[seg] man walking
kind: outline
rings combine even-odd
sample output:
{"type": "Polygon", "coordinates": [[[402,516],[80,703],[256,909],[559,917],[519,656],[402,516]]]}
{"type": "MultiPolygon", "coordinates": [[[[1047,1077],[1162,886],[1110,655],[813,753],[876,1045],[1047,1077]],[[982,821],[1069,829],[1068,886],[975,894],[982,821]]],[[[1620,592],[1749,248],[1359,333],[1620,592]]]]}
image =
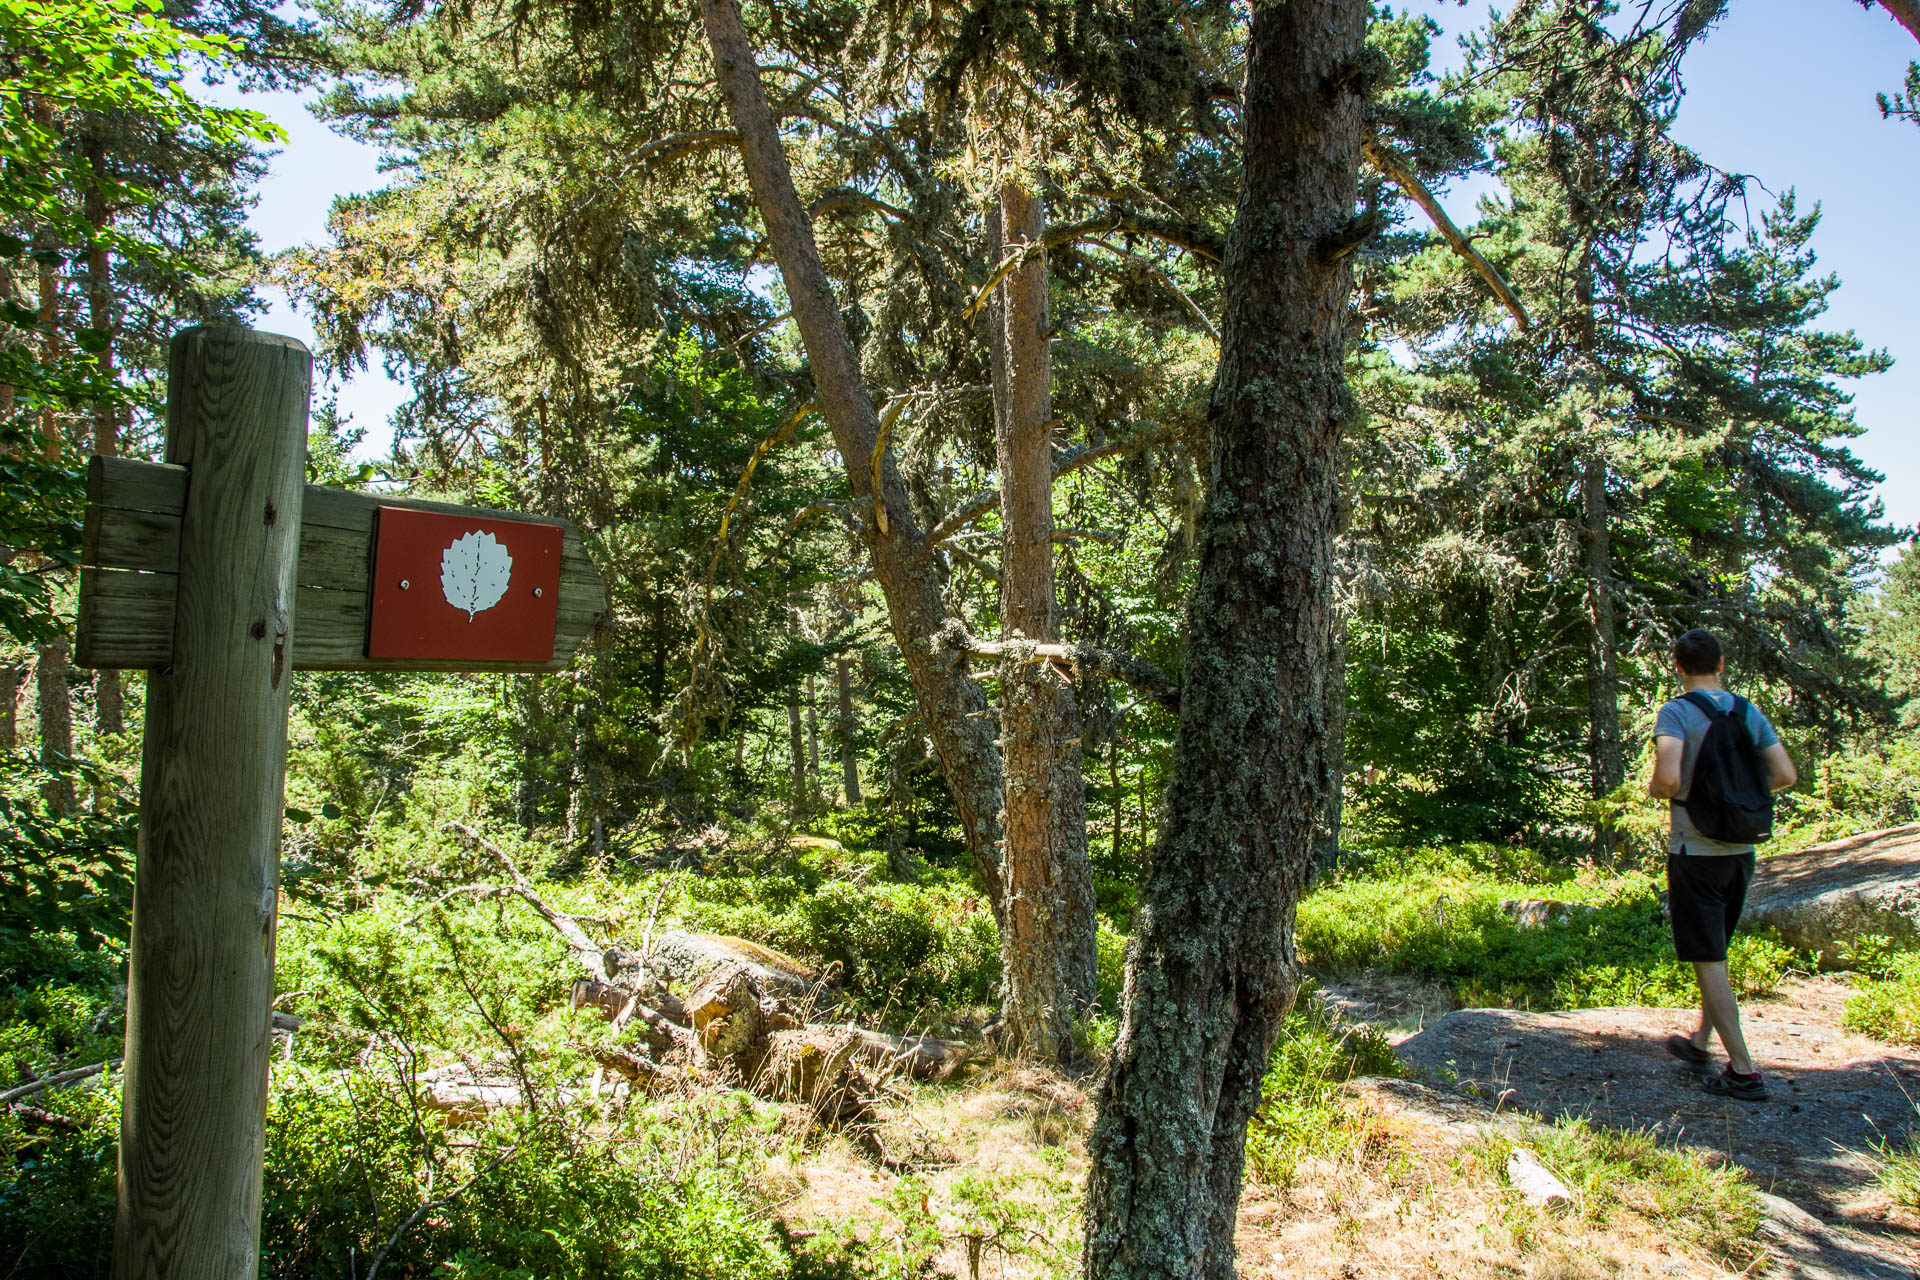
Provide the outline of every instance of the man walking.
{"type": "Polygon", "coordinates": [[[1648,794],[1671,801],[1667,867],[1671,922],[1678,958],[1692,963],[1701,992],[1701,1017],[1692,1037],[1674,1035],[1667,1040],[1668,1051],[1688,1064],[1704,1068],[1712,1059],[1706,1048],[1717,1031],[1730,1061],[1722,1073],[1704,1078],[1708,1091],[1747,1101],[1765,1101],[1769,1093],[1748,1052],[1727,967],[1728,943],[1742,911],[1756,861],[1754,838],[1765,839],[1770,825],[1771,794],[1794,785],[1797,771],[1774,729],[1758,708],[1721,687],[1725,653],[1713,633],[1696,627],[1674,640],[1671,657],[1684,691],[1659,709],[1654,736],[1655,762],[1648,794]]]}

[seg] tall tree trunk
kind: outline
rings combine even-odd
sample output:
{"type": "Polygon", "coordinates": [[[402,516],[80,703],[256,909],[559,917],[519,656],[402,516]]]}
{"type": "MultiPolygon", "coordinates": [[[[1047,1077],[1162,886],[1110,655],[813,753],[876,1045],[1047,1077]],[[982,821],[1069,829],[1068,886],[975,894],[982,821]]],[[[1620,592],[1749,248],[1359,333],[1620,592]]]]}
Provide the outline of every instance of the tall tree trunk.
{"type": "MultiPolygon", "coordinates": [[[[109,338],[97,357],[103,379],[111,381],[114,375],[117,332],[110,258],[104,244],[95,242],[87,255],[89,326],[109,338]]],[[[105,668],[94,673],[97,733],[118,734],[125,732],[124,689],[121,671],[105,668]]],[[[97,240],[110,221],[105,200],[99,184],[104,175],[105,149],[98,137],[89,135],[83,147],[93,176],[83,196],[83,213],[97,240]]],[[[118,453],[120,437],[120,407],[109,402],[95,405],[93,417],[93,452],[112,457],[118,453]]]]}
{"type": "MultiPolygon", "coordinates": [[[[1005,1051],[1061,1063],[1073,1054],[1072,1028],[1097,993],[1094,898],[1088,857],[1080,721],[1069,675],[1016,649],[1003,658],[1000,670],[1004,810],[1006,902],[1003,948],[1005,1051]]],[[[1047,266],[1044,252],[1035,252],[999,286],[990,322],[997,452],[1003,525],[1001,613],[1004,639],[1053,644],[1059,637],[1053,568],[1052,442],[1047,324],[1047,266]]],[[[1010,181],[999,192],[997,255],[1016,254],[1045,243],[1044,206],[1039,196],[1010,181]]]]}
{"type": "Polygon", "coordinates": [[[793,810],[796,816],[807,809],[807,763],[802,715],[798,695],[791,696],[786,706],[790,752],[791,800],[793,810]]]}
{"type": "Polygon", "coordinates": [[[806,679],[804,689],[807,737],[807,789],[810,801],[818,801],[820,794],[820,729],[815,676],[809,675],[806,679]]]}
{"type": "MultiPolygon", "coordinates": [[[[1587,592],[1591,626],[1588,659],[1590,786],[1595,799],[1609,794],[1624,781],[1625,767],[1619,713],[1619,685],[1616,661],[1616,614],[1613,600],[1609,508],[1606,486],[1607,469],[1604,460],[1597,456],[1586,459],[1582,479],[1583,510],[1585,527],[1587,592]]],[[[1611,832],[1595,828],[1595,852],[1604,854],[1612,847],[1611,832]]]]}
{"type": "Polygon", "coordinates": [[[1129,950],[1126,1004],[1092,1135],[1084,1274],[1098,1280],[1230,1280],[1247,1127],[1282,1019],[1294,996],[1293,918],[1332,771],[1324,720],[1332,631],[1332,564],[1342,428],[1354,412],[1343,374],[1351,254],[1368,224],[1353,217],[1362,131],[1361,62],[1369,7],[1365,0],[1292,0],[1253,6],[1249,38],[1243,179],[1224,272],[1226,295],[1221,356],[1209,407],[1211,482],[1202,518],[1171,783],[1129,950]]]}
{"type": "Polygon", "coordinates": [[[73,748],[69,677],[70,669],[67,641],[59,640],[39,646],[36,668],[40,760],[49,775],[42,785],[42,794],[50,806],[60,813],[71,813],[75,807],[76,795],[69,762],[73,748]]]}
{"type": "MultiPolygon", "coordinates": [[[[37,265],[38,299],[38,319],[41,332],[41,360],[50,367],[58,358],[60,346],[58,333],[59,313],[59,283],[56,270],[51,264],[43,262],[37,265]]],[[[58,461],[62,451],[60,424],[55,410],[49,406],[42,409],[39,416],[40,447],[43,458],[49,461],[58,461]]],[[[52,243],[43,239],[43,245],[52,243]]]]}
{"type": "Polygon", "coordinates": [[[844,798],[849,807],[861,804],[862,800],[857,758],[854,745],[855,722],[851,688],[849,659],[842,657],[837,660],[838,708],[838,731],[843,777],[844,798]]]}
{"type": "Polygon", "coordinates": [[[12,752],[18,748],[18,718],[17,705],[24,679],[23,669],[8,662],[0,663],[0,752],[12,752]]]}
{"type": "Polygon", "coordinates": [[[1330,646],[1330,677],[1327,684],[1327,705],[1326,718],[1330,779],[1316,841],[1313,868],[1316,875],[1333,871],[1339,864],[1344,801],[1344,750],[1347,721],[1346,670],[1346,620],[1342,617],[1335,620],[1330,646]]]}
{"type": "Polygon", "coordinates": [[[939,567],[914,520],[909,499],[890,450],[878,449],[880,424],[817,249],[809,219],[798,198],[735,0],[700,0],[717,76],[741,140],[741,156],[788,293],[824,415],[846,469],[855,509],[863,515],[862,535],[887,605],[889,620],[964,831],[974,864],[997,918],[1004,925],[1000,853],[1001,762],[983,691],[968,670],[964,654],[937,644],[950,623],[939,567]]]}

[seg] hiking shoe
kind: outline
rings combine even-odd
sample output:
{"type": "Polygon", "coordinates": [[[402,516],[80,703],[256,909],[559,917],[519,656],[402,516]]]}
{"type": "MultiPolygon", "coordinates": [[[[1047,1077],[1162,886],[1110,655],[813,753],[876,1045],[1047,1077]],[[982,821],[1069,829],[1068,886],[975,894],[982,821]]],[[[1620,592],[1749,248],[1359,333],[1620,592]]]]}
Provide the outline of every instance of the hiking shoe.
{"type": "Polygon", "coordinates": [[[1744,1101],[1759,1102],[1767,1100],[1770,1095],[1761,1074],[1743,1075],[1733,1072],[1730,1066],[1718,1074],[1707,1076],[1702,1082],[1704,1088],[1711,1093],[1744,1101]]]}
{"type": "Polygon", "coordinates": [[[1704,1067],[1712,1061],[1712,1056],[1709,1052],[1696,1047],[1688,1037],[1676,1034],[1668,1037],[1665,1042],[1665,1048],[1674,1057],[1691,1066],[1704,1067]]]}

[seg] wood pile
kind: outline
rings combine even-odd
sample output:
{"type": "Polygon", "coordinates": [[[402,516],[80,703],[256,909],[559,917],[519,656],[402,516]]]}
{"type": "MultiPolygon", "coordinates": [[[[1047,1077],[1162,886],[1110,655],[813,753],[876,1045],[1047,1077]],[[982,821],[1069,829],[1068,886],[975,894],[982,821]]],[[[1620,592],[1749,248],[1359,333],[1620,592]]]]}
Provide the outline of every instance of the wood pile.
{"type": "MultiPolygon", "coordinates": [[[[614,1044],[576,1046],[596,1069],[587,1089],[562,1091],[565,1097],[598,1096],[609,1073],[632,1090],[650,1093],[706,1085],[745,1087],[761,1098],[804,1106],[813,1124],[847,1132],[877,1159],[888,1161],[879,1143],[877,1106],[888,1096],[888,1078],[945,1081],[969,1060],[968,1046],[932,1037],[897,1036],[853,1025],[816,1022],[813,1017],[830,985],[794,958],[747,940],[670,930],[649,938],[640,951],[593,942],[579,918],[557,911],[539,897],[505,853],[470,829],[455,823],[452,828],[498,863],[511,881],[501,891],[523,900],[565,940],[582,974],[572,985],[572,1007],[597,1009],[613,1027],[614,1044]]],[[[422,1104],[461,1120],[525,1103],[525,1085],[498,1069],[458,1063],[420,1076],[422,1104]]]]}

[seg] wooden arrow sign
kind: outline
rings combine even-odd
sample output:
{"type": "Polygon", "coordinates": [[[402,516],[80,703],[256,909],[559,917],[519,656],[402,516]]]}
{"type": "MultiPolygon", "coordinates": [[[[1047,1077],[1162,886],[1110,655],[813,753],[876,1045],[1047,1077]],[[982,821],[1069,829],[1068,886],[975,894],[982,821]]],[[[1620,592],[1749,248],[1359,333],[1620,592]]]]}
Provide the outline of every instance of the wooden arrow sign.
{"type": "MultiPolygon", "coordinates": [[[[606,588],[571,525],[563,520],[311,486],[304,490],[290,656],[295,670],[551,671],[563,668],[607,612],[606,588]],[[494,549],[509,557],[500,593],[480,609],[466,609],[493,585],[486,575],[498,561],[494,549]],[[449,569],[469,575],[464,586],[443,586],[449,569]]],[[[171,662],[181,523],[188,483],[188,468],[95,456],[89,470],[75,661],[89,668],[161,668],[171,662]]]]}

